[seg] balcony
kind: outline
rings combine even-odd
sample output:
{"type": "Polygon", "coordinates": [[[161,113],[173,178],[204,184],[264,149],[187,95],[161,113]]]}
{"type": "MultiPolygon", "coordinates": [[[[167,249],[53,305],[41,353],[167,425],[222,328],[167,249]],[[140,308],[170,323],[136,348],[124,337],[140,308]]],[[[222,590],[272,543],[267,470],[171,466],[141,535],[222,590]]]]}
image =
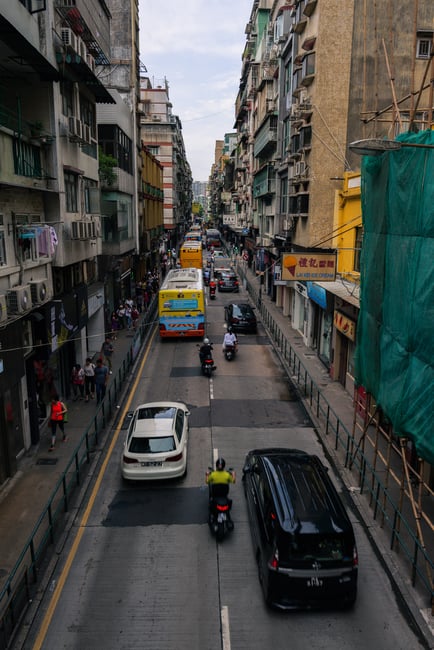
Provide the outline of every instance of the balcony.
{"type": "Polygon", "coordinates": [[[274,120],[267,118],[265,123],[255,137],[254,146],[254,156],[256,157],[268,155],[270,151],[275,149],[277,141],[277,126],[274,125],[274,120]]]}
{"type": "Polygon", "coordinates": [[[270,195],[275,194],[276,185],[275,180],[274,172],[271,168],[267,167],[257,174],[254,179],[253,184],[253,198],[263,198],[270,195]]]}

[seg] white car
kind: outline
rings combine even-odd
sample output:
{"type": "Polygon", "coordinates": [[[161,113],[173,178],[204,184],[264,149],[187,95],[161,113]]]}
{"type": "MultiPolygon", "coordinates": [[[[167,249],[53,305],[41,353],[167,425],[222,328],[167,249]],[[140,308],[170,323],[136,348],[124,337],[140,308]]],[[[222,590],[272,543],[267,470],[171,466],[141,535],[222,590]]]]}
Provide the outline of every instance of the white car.
{"type": "Polygon", "coordinates": [[[144,480],[167,479],[184,476],[187,470],[187,446],[189,427],[189,418],[190,412],[185,404],[178,402],[154,402],[140,405],[136,408],[132,415],[123,449],[121,461],[121,469],[122,477],[127,480],[144,480]]]}

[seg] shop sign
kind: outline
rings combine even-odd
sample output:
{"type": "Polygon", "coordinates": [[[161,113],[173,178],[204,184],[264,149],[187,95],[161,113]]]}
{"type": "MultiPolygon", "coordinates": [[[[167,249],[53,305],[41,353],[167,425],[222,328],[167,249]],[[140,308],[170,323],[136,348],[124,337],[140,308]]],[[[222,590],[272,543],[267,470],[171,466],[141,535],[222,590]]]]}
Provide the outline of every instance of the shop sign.
{"type": "Polygon", "coordinates": [[[282,279],[288,281],[300,280],[301,281],[335,281],[336,275],[336,253],[330,253],[305,252],[303,253],[292,253],[283,255],[282,272],[282,279]]]}
{"type": "Polygon", "coordinates": [[[309,298],[320,306],[321,308],[325,310],[327,306],[326,292],[324,288],[315,284],[311,282],[307,282],[307,289],[309,298]]]}
{"type": "Polygon", "coordinates": [[[335,310],[334,315],[334,325],[337,330],[343,334],[348,338],[353,341],[355,341],[355,332],[356,326],[355,322],[340,312],[335,310]]]}
{"type": "Polygon", "coordinates": [[[305,285],[299,282],[295,282],[294,285],[295,290],[301,295],[306,298],[308,297],[307,289],[305,285]]]}

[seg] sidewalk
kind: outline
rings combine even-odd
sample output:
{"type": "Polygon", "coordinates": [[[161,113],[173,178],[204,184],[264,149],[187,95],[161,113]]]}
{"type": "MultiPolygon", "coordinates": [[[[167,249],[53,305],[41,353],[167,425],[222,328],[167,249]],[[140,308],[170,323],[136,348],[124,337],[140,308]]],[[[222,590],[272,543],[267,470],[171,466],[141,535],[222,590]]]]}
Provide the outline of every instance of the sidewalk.
{"type": "MultiPolygon", "coordinates": [[[[54,451],[49,452],[51,433],[48,422],[43,428],[39,444],[34,446],[20,459],[18,471],[0,491],[0,591],[1,591],[23,548],[28,541],[38,519],[48,501],[55,486],[71,458],[72,452],[95,413],[96,409],[96,398],[86,403],[84,400],[72,401],[72,396],[66,401],[68,408],[68,423],[65,423],[65,432],[68,440],[63,444],[61,431],[57,430],[57,443],[54,451]]],[[[135,332],[131,330],[120,330],[117,334],[117,338],[113,343],[115,351],[112,358],[113,371],[109,383],[114,379],[132,344],[135,332]]]]}

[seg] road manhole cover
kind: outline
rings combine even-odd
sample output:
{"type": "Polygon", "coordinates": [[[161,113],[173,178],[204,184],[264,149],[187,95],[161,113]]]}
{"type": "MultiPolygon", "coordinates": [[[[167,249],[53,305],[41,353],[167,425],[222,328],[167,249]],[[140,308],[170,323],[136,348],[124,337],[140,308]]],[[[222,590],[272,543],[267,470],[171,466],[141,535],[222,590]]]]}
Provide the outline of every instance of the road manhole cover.
{"type": "Polygon", "coordinates": [[[36,463],[38,465],[53,465],[57,464],[58,460],[59,459],[55,458],[49,457],[51,458],[39,458],[36,463]]]}

